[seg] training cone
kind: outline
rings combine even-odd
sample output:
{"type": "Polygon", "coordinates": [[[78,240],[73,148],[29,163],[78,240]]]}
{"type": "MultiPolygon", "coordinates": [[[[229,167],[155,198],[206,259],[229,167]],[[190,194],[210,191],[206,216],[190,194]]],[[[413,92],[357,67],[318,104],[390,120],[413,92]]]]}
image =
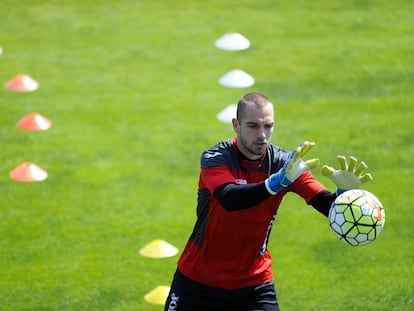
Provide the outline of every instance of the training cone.
{"type": "Polygon", "coordinates": [[[153,240],[148,244],[142,248],[141,248],[139,252],[141,256],[152,258],[162,258],[171,257],[177,254],[178,253],[178,249],[170,244],[162,240],[153,240]]]}
{"type": "Polygon", "coordinates": [[[170,286],[157,286],[157,287],[148,293],[144,296],[145,301],[154,304],[164,305],[168,296],[170,290],[170,286]]]}
{"type": "Polygon", "coordinates": [[[34,164],[30,162],[24,162],[18,166],[10,172],[10,178],[16,181],[25,182],[36,182],[45,180],[48,176],[48,173],[43,169],[35,164],[34,164]]]}
{"type": "Polygon", "coordinates": [[[29,76],[25,74],[18,74],[13,78],[5,84],[5,88],[11,91],[18,92],[29,92],[37,90],[39,86],[39,83],[29,76]]]}
{"type": "Polygon", "coordinates": [[[228,32],[221,37],[215,41],[215,46],[220,49],[230,51],[235,51],[248,49],[250,46],[250,41],[245,37],[239,33],[235,32],[228,32]]]}
{"type": "Polygon", "coordinates": [[[219,83],[223,86],[233,88],[244,88],[252,86],[255,82],[254,78],[247,73],[242,70],[238,69],[234,69],[224,75],[219,79],[219,83]]]}
{"type": "Polygon", "coordinates": [[[217,114],[217,119],[222,122],[227,123],[232,123],[233,118],[236,118],[237,105],[233,104],[231,105],[230,105],[223,110],[217,114]]]}
{"type": "Polygon", "coordinates": [[[33,112],[26,115],[21,119],[17,122],[17,127],[21,128],[22,129],[33,131],[37,131],[46,130],[50,128],[52,123],[51,122],[51,121],[39,113],[33,112]]]}

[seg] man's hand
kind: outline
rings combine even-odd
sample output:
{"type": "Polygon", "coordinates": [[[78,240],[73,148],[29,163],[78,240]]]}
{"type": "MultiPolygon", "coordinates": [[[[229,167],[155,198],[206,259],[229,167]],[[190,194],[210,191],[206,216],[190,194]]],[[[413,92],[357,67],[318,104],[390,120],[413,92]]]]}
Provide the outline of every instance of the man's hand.
{"type": "Polygon", "coordinates": [[[329,178],[336,184],[337,188],[336,192],[338,195],[347,190],[359,188],[361,184],[368,182],[373,179],[372,175],[368,173],[363,175],[363,171],[368,167],[365,162],[361,162],[357,165],[358,159],[350,155],[348,163],[347,162],[346,157],[342,155],[338,155],[337,159],[339,163],[339,169],[335,169],[332,167],[324,165],[321,169],[321,173],[325,176],[329,178]]]}
{"type": "Polygon", "coordinates": [[[300,145],[292,152],[282,168],[276,173],[271,175],[265,180],[265,184],[267,189],[270,194],[275,194],[292,183],[300,176],[305,172],[314,168],[319,165],[319,159],[316,158],[305,161],[301,158],[304,156],[315,146],[314,142],[305,141],[300,145]]]}

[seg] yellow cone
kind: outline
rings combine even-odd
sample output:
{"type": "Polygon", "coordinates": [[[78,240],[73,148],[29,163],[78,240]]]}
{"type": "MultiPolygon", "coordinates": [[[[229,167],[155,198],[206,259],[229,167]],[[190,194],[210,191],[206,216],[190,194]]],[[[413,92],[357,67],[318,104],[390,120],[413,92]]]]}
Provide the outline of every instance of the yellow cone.
{"type": "Polygon", "coordinates": [[[171,257],[177,254],[178,253],[178,249],[165,241],[157,239],[152,241],[140,250],[140,254],[145,257],[156,258],[160,258],[171,257]]]}
{"type": "Polygon", "coordinates": [[[157,287],[148,293],[144,296],[145,301],[146,301],[153,304],[157,304],[164,305],[169,293],[170,289],[170,287],[168,286],[157,286],[157,287]]]}

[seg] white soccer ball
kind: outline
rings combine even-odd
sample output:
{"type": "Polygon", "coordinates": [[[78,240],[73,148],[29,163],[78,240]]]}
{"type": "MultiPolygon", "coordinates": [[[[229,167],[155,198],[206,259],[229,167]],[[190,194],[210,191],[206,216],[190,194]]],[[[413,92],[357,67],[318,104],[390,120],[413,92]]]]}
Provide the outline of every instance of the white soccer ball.
{"type": "Polygon", "coordinates": [[[383,230],[385,222],[385,212],[381,203],[377,197],[366,190],[354,189],[345,192],[338,196],[331,206],[328,217],[330,226],[335,235],[342,241],[353,246],[359,246],[368,244],[374,241],[380,235],[383,230]]]}

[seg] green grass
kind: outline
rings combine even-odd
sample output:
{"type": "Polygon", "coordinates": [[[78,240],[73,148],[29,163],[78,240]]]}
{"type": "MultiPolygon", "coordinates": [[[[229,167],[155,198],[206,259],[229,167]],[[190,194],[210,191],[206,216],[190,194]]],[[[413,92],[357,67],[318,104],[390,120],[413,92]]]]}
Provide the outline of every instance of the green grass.
{"type": "MultiPolygon", "coordinates": [[[[139,257],[139,249],[153,239],[165,239],[182,250],[194,224],[200,153],[215,142],[233,135],[232,126],[218,122],[215,115],[248,91],[259,91],[268,95],[276,105],[276,126],[273,142],[291,149],[304,139],[317,141],[315,154],[323,164],[336,165],[336,154],[354,155],[367,162],[375,180],[363,187],[379,196],[385,207],[387,220],[383,234],[371,245],[355,248],[343,244],[334,237],[325,219],[294,195],[286,197],[272,233],[269,246],[273,255],[278,294],[282,310],[414,310],[414,249],[410,195],[413,178],[414,56],[414,3],[410,1],[267,1],[263,0],[239,1],[20,1],[4,0],[0,6],[0,46],[5,49],[0,58],[0,80],[4,83],[19,72],[29,74],[40,82],[40,89],[32,93],[17,94],[0,89],[0,310],[162,310],[161,306],[148,304],[142,297],[158,285],[169,285],[178,257],[156,260],[139,257]],[[20,183],[9,180],[8,173],[22,161],[31,161],[47,169],[50,178],[40,183],[20,183]],[[214,41],[227,31],[239,31],[251,40],[252,48],[241,52],[225,52],[214,48],[214,41]],[[255,77],[257,83],[249,89],[226,89],[216,83],[219,77],[233,68],[241,68],[255,77]],[[46,132],[26,132],[16,128],[16,121],[31,111],[38,111],[52,120],[54,126],[46,132]]],[[[316,175],[333,191],[335,186],[316,171],[316,175]]]]}

